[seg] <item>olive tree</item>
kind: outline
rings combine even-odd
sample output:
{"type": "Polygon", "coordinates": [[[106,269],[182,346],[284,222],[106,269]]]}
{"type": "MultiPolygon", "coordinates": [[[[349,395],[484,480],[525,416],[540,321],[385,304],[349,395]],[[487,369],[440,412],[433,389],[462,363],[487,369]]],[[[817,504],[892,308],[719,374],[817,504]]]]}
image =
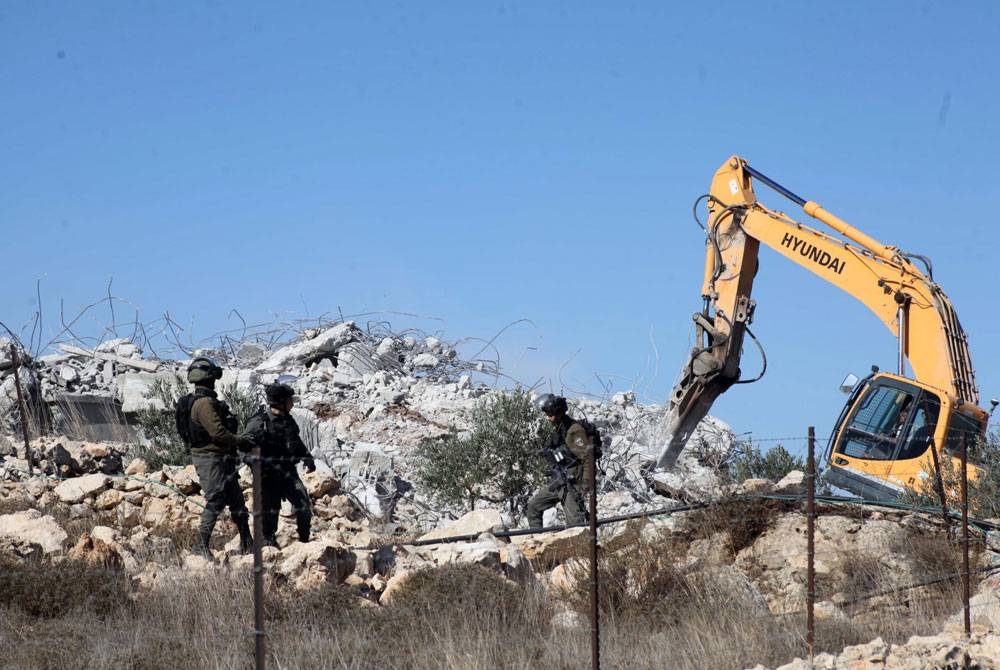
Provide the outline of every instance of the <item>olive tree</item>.
{"type": "Polygon", "coordinates": [[[552,428],[531,402],[528,391],[517,388],[488,396],[475,403],[469,414],[470,431],[462,433],[455,431],[444,439],[425,441],[416,448],[414,456],[418,481],[441,503],[465,511],[474,509],[479,501],[505,505],[515,520],[521,515],[530,496],[545,480],[545,465],[540,452],[552,428]]]}

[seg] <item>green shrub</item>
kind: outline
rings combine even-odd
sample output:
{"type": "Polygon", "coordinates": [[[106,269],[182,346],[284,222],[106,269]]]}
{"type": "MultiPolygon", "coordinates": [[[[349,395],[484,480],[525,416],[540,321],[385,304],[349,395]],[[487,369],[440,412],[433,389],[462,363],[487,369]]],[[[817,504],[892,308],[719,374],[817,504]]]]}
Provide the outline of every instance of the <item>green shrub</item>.
{"type": "MultiPolygon", "coordinates": [[[[990,433],[985,441],[969,442],[969,470],[979,469],[979,476],[972,475],[968,483],[969,515],[981,518],[1000,518],[1000,435],[995,431],[990,433]]],[[[932,456],[928,453],[928,470],[935,473],[921,490],[907,489],[900,497],[901,501],[915,506],[940,508],[941,504],[941,493],[943,489],[947,506],[955,511],[961,510],[961,473],[958,453],[954,454],[954,458],[945,457],[938,460],[936,472],[932,456]]]]}
{"type": "Polygon", "coordinates": [[[221,386],[219,393],[220,398],[228,404],[230,410],[237,419],[238,423],[241,428],[246,425],[247,421],[258,411],[262,404],[257,384],[252,385],[245,389],[239,387],[234,381],[233,383],[221,386]]]}
{"type": "Polygon", "coordinates": [[[414,461],[418,480],[439,502],[465,511],[474,509],[479,499],[506,505],[516,521],[532,494],[543,482],[545,466],[539,452],[552,428],[531,402],[529,393],[521,388],[516,390],[490,396],[476,403],[470,414],[471,429],[467,435],[452,434],[443,440],[425,441],[414,450],[414,461]]]}
{"type": "Polygon", "coordinates": [[[749,442],[737,444],[736,452],[729,464],[729,472],[732,479],[738,483],[753,478],[767,479],[776,482],[793,470],[806,471],[806,462],[800,457],[794,457],[781,445],[776,445],[763,454],[759,447],[749,442]]]}
{"type": "Polygon", "coordinates": [[[188,384],[179,376],[175,375],[168,379],[156,378],[150,386],[144,397],[158,402],[162,408],[150,406],[136,412],[136,420],[147,443],[135,445],[130,455],[145,459],[153,471],[165,465],[183,465],[189,463],[189,454],[176,429],[174,408],[178,399],[188,392],[188,384]]]}
{"type": "MultiPolygon", "coordinates": [[[[147,443],[134,446],[131,456],[145,459],[153,471],[165,465],[184,465],[190,462],[190,454],[176,429],[175,408],[178,399],[191,391],[191,386],[176,375],[169,379],[156,378],[145,395],[147,399],[157,401],[162,408],[148,407],[136,412],[136,420],[147,443]]],[[[235,382],[221,387],[219,395],[228,405],[242,427],[261,405],[256,388],[240,389],[235,382]]]]}

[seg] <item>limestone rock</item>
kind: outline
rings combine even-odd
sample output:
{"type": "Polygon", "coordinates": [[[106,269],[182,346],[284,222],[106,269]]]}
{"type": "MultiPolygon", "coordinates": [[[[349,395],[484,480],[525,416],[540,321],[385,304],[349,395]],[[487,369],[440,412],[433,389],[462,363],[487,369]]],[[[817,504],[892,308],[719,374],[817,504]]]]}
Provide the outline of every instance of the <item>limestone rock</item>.
{"type": "Polygon", "coordinates": [[[182,467],[164,467],[164,472],[168,478],[170,484],[176,488],[185,495],[197,494],[201,489],[197,474],[194,465],[189,465],[182,467]]]}
{"type": "Polygon", "coordinates": [[[301,478],[310,496],[313,500],[317,500],[326,495],[331,495],[340,491],[340,481],[330,472],[322,472],[318,470],[311,473],[307,472],[303,473],[301,478]]]}
{"type": "Polygon", "coordinates": [[[87,496],[95,496],[107,487],[110,480],[106,475],[97,473],[64,480],[54,490],[60,501],[69,504],[81,503],[87,496]]]}
{"type": "Polygon", "coordinates": [[[70,550],[67,555],[69,559],[81,561],[91,566],[98,567],[105,567],[115,569],[122,569],[124,562],[121,553],[103,540],[95,538],[85,531],[80,537],[77,543],[70,550]]]}
{"type": "Polygon", "coordinates": [[[516,536],[512,539],[522,552],[525,558],[540,568],[547,569],[570,557],[581,555],[584,549],[588,529],[583,527],[575,527],[554,533],[535,535],[516,536]]]}
{"type": "Polygon", "coordinates": [[[106,511],[114,508],[124,501],[125,493],[114,489],[108,489],[98,495],[94,503],[94,507],[99,510],[106,511]]]}
{"type": "Polygon", "coordinates": [[[500,548],[500,559],[504,575],[508,578],[523,585],[531,583],[534,579],[534,572],[529,562],[517,544],[509,544],[502,544],[500,548]]]}
{"type": "Polygon", "coordinates": [[[379,603],[383,605],[390,605],[395,597],[397,597],[401,589],[413,573],[410,571],[400,571],[393,575],[386,583],[379,598],[379,603]]]}
{"type": "Polygon", "coordinates": [[[45,554],[56,554],[61,553],[68,536],[52,516],[44,515],[37,510],[33,509],[0,516],[0,538],[9,538],[15,540],[39,545],[45,554]]]}
{"type": "Polygon", "coordinates": [[[159,498],[148,498],[141,513],[141,521],[143,525],[149,528],[154,528],[163,526],[170,522],[172,507],[166,500],[159,498]]]}
{"type": "Polygon", "coordinates": [[[802,471],[794,470],[784,476],[775,486],[775,491],[780,493],[789,494],[800,494],[805,493],[806,485],[806,476],[802,471]]]}
{"type": "Polygon", "coordinates": [[[769,480],[761,478],[751,478],[742,482],[736,489],[737,493],[751,495],[766,495],[774,492],[775,488],[775,484],[769,480]]]}
{"type": "Polygon", "coordinates": [[[355,554],[347,548],[338,546],[319,540],[306,543],[295,542],[281,550],[281,557],[276,567],[276,573],[283,577],[292,579],[298,584],[302,583],[301,577],[310,572],[322,572],[323,581],[342,583],[348,575],[352,574],[357,560],[355,554]]]}
{"type": "Polygon", "coordinates": [[[438,545],[433,550],[434,561],[439,565],[450,563],[458,563],[478,565],[482,567],[499,571],[501,564],[500,552],[501,548],[496,538],[485,533],[480,540],[475,542],[463,542],[438,545]]]}
{"type": "Polygon", "coordinates": [[[149,473],[149,468],[147,462],[141,458],[135,458],[130,461],[124,472],[127,475],[143,476],[149,473]]]}
{"type": "Polygon", "coordinates": [[[472,511],[464,515],[459,519],[429,532],[419,538],[420,541],[435,540],[454,536],[469,535],[477,535],[494,531],[503,527],[501,516],[499,510],[491,509],[481,509],[472,511]]]}

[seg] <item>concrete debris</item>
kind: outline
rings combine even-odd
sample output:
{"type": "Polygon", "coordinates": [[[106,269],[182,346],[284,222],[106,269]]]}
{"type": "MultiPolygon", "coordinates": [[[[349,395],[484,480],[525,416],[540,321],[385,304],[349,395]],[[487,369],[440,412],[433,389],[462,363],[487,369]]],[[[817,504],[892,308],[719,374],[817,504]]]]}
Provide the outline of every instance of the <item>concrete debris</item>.
{"type": "MultiPolygon", "coordinates": [[[[364,330],[350,320],[322,327],[304,329],[292,341],[276,345],[247,340],[218,350],[197,350],[192,354],[213,356],[225,365],[220,391],[231,388],[260,399],[263,385],[289,374],[300,400],[293,412],[303,437],[321,471],[336,479],[338,490],[352,497],[370,517],[413,521],[427,531],[440,519],[423,490],[413,486],[409,455],[414,446],[469,428],[469,412],[477,402],[496,391],[472,380],[475,374],[497,372],[489,361],[464,361],[453,346],[436,336],[395,335],[382,329],[364,330]]],[[[156,387],[185,391],[184,373],[188,360],[146,360],[139,345],[119,337],[91,347],[61,344],[58,354],[41,357],[21,372],[26,389],[31,389],[40,416],[48,413],[51,431],[72,435],[77,439],[39,445],[33,458],[45,473],[65,477],[96,473],[119,474],[128,448],[113,447],[103,456],[87,454],[73,443],[109,440],[149,442],[133,428],[138,411],[171,411],[152,391],[156,387]]],[[[622,514],[664,504],[662,498],[701,499],[720,492],[720,467],[734,447],[731,429],[711,416],[698,429],[673,473],[650,473],[662,440],[663,407],[638,403],[634,391],[622,391],[607,402],[571,397],[571,412],[596,424],[605,436],[601,513],[622,514]]],[[[17,422],[10,373],[0,380],[0,415],[11,435],[17,422]]],[[[174,485],[187,493],[196,491],[196,482],[189,476],[174,485]]]]}
{"type": "Polygon", "coordinates": [[[503,528],[500,512],[495,509],[483,509],[469,512],[457,520],[446,524],[421,536],[418,540],[429,541],[453,536],[468,535],[477,535],[494,531],[503,528]]]}

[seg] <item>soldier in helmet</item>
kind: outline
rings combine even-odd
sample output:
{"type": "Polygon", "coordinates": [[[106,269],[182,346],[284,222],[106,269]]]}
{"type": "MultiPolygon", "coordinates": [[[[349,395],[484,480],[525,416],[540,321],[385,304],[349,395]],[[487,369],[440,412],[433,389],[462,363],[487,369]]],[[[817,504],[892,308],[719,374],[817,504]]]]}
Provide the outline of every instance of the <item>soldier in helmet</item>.
{"type": "Polygon", "coordinates": [[[243,435],[261,448],[262,463],[261,467],[262,513],[263,538],[266,545],[276,546],[276,534],[282,500],[288,500],[295,511],[299,542],[309,542],[312,512],[309,495],[296,470],[297,463],[302,462],[309,473],[316,470],[314,459],[301,439],[298,425],[290,413],[294,403],[294,390],[285,384],[276,383],[268,386],[265,390],[268,407],[262,407],[248,422],[243,435]]]}
{"type": "Polygon", "coordinates": [[[209,357],[194,358],[189,366],[187,378],[195,387],[194,393],[185,397],[190,400],[189,426],[191,454],[206,501],[199,530],[199,537],[194,551],[210,557],[209,542],[218,517],[225,507],[229,506],[231,517],[239,530],[241,551],[247,552],[252,549],[252,537],[249,524],[249,515],[238,480],[237,470],[239,462],[237,451],[248,451],[253,443],[236,435],[237,423],[226,403],[220,401],[214,389],[216,381],[222,377],[222,369],[209,357]]]}
{"type": "Polygon", "coordinates": [[[548,484],[536,493],[527,503],[526,513],[530,528],[543,528],[543,513],[557,504],[562,504],[567,524],[577,524],[587,520],[585,496],[589,490],[594,464],[594,449],[584,427],[569,416],[566,398],[545,393],[537,399],[536,403],[555,429],[543,451],[551,466],[551,478],[548,484]]]}

